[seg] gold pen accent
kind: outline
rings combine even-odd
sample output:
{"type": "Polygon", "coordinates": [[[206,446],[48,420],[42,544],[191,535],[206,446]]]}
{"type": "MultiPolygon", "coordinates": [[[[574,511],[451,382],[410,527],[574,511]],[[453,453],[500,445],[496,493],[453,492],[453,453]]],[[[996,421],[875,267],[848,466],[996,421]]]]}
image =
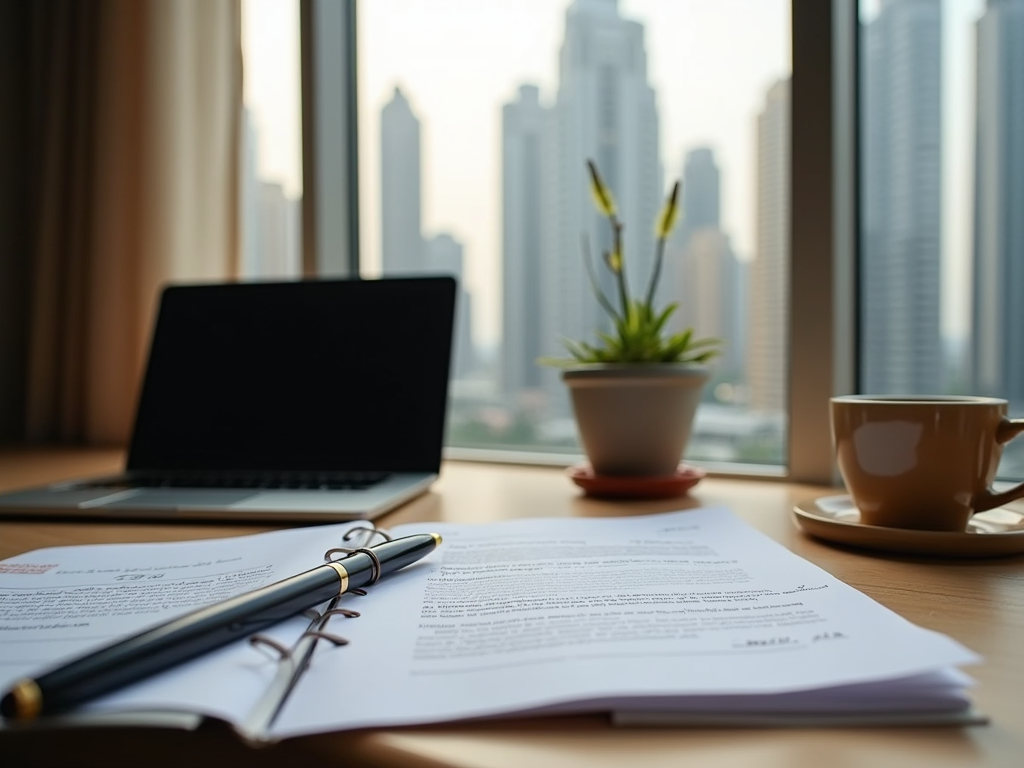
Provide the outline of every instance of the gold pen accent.
{"type": "Polygon", "coordinates": [[[430,535],[435,541],[436,545],[440,545],[442,542],[442,538],[440,534],[431,532],[430,535]]]}
{"type": "Polygon", "coordinates": [[[35,719],[42,710],[42,694],[34,679],[25,679],[18,682],[9,692],[13,703],[15,720],[27,721],[35,719]]]}
{"type": "Polygon", "coordinates": [[[341,580],[339,588],[339,595],[346,593],[348,589],[349,579],[349,573],[343,566],[336,562],[330,562],[326,564],[335,570],[338,574],[341,580]]]}

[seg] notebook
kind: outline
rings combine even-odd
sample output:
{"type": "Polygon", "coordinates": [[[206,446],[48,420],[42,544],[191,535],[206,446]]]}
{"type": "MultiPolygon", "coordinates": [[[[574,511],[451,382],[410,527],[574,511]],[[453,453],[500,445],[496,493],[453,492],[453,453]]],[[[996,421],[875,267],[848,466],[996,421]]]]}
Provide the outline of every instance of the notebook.
{"type": "Polygon", "coordinates": [[[328,280],[167,286],[162,292],[124,472],[118,476],[74,480],[0,495],[0,516],[29,515],[320,521],[373,518],[426,490],[439,474],[443,445],[456,290],[453,277],[431,276],[372,280],[328,280]]]}

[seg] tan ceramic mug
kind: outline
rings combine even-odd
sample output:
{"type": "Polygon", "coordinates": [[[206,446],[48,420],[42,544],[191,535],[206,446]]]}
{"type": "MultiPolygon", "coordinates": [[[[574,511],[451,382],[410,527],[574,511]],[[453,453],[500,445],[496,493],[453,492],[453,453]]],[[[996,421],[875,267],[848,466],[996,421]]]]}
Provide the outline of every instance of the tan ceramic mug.
{"type": "Polygon", "coordinates": [[[864,523],[878,526],[945,531],[965,531],[972,515],[1024,497],[1024,483],[997,494],[991,488],[1005,444],[1024,430],[1024,420],[1007,419],[1007,401],[998,398],[946,396],[886,396],[854,395],[831,398],[832,434],[840,473],[864,523]]]}

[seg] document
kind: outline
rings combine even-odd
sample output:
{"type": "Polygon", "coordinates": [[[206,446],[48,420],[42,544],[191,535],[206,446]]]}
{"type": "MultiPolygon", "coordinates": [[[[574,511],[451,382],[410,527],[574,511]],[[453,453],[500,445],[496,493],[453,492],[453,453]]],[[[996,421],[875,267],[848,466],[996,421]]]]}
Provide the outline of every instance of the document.
{"type": "MultiPolygon", "coordinates": [[[[350,640],[342,647],[319,641],[307,663],[286,665],[265,647],[239,642],[92,703],[88,713],[179,711],[221,718],[251,739],[275,739],[341,729],[406,725],[516,714],[610,712],[621,723],[696,722],[900,722],[976,722],[968,693],[972,680],[958,668],[980,662],[976,655],[952,639],[909,622],[755,530],[725,508],[704,509],[612,519],[529,519],[487,524],[417,524],[392,528],[393,536],[435,531],[445,540],[433,554],[372,586],[366,596],[344,596],[339,604],[361,613],[358,618],[332,618],[326,630],[350,640]]],[[[345,524],[202,542],[62,548],[28,553],[0,564],[0,682],[2,686],[80,651],[231,593],[238,593],[311,567],[354,526],[345,524]]],[[[311,623],[300,616],[273,628],[276,643],[291,648],[311,623]]]]}
{"type": "Polygon", "coordinates": [[[420,570],[376,586],[374,600],[387,607],[386,615],[345,627],[353,648],[374,648],[381,665],[359,663],[340,651],[319,655],[276,721],[277,732],[290,735],[336,727],[340,715],[331,705],[334,680],[343,679],[361,693],[358,711],[343,714],[346,727],[397,725],[514,713],[653,710],[812,712],[826,706],[835,711],[879,712],[901,709],[961,712],[970,704],[964,692],[970,680],[953,668],[978,662],[979,657],[949,638],[914,625],[766,537],[724,509],[705,509],[630,518],[524,520],[485,525],[437,526],[445,541],[420,570]]]}
{"type": "MultiPolygon", "coordinates": [[[[37,550],[0,563],[0,689],[7,690],[12,683],[118,639],[187,612],[302,572],[323,562],[327,548],[360,546],[366,522],[307,528],[231,538],[181,542],[76,546],[37,550]],[[343,538],[350,530],[360,535],[351,542],[343,538]]],[[[115,711],[172,711],[193,716],[181,720],[188,723],[200,715],[240,721],[279,671],[278,656],[239,642],[86,705],[82,709],[87,715],[115,711]]],[[[299,616],[263,633],[288,647],[309,627],[310,619],[299,616]]]]}

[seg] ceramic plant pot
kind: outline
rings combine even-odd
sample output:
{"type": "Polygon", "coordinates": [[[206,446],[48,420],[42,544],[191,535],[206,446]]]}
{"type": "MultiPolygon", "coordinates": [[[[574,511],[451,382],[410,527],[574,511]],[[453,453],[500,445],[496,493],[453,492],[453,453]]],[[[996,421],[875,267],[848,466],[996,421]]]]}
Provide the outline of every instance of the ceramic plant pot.
{"type": "Polygon", "coordinates": [[[687,445],[695,412],[700,401],[703,387],[709,376],[709,369],[703,365],[662,363],[658,364],[598,364],[574,366],[563,371],[563,380],[569,388],[579,435],[585,453],[595,474],[608,476],[655,477],[671,475],[676,471],[687,445]]]}

